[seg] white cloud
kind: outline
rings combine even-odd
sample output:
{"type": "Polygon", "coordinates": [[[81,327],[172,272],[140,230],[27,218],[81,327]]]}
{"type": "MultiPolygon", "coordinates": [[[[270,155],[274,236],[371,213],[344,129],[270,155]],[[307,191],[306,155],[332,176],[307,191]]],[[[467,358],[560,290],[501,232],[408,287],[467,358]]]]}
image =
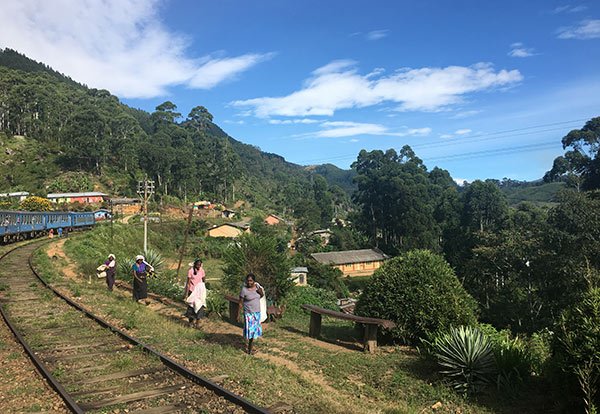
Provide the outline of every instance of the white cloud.
{"type": "Polygon", "coordinates": [[[346,121],[333,121],[329,122],[323,122],[321,125],[323,129],[314,133],[301,134],[304,136],[309,136],[327,138],[335,138],[362,135],[375,135],[379,136],[383,135],[388,136],[426,136],[431,132],[431,128],[426,127],[420,128],[407,129],[400,131],[390,131],[389,128],[379,124],[365,123],[361,123],[346,121]]]}
{"type": "Polygon", "coordinates": [[[382,30],[375,30],[367,33],[366,36],[367,40],[375,41],[373,40],[379,40],[388,36],[389,35],[389,31],[388,29],[384,29],[382,30]]]}
{"type": "Polygon", "coordinates": [[[527,48],[523,43],[517,42],[519,43],[514,43],[511,45],[511,49],[508,54],[508,56],[521,58],[528,57],[536,55],[533,48],[527,48]]]}
{"type": "Polygon", "coordinates": [[[462,111],[458,112],[449,118],[454,119],[461,119],[473,116],[478,114],[482,112],[482,110],[469,110],[465,111],[462,111]]]}
{"type": "Polygon", "coordinates": [[[267,54],[248,54],[231,58],[210,59],[199,67],[195,72],[193,76],[189,81],[188,85],[193,88],[202,89],[210,89],[227,80],[233,79],[240,73],[247,70],[258,63],[269,59],[273,56],[272,52],[267,54]]]}
{"type": "Polygon", "coordinates": [[[321,122],[321,121],[313,119],[307,118],[303,118],[299,119],[290,119],[284,120],[274,119],[270,119],[268,122],[269,124],[278,125],[303,124],[312,124],[321,122]]]}
{"type": "Polygon", "coordinates": [[[458,136],[466,135],[470,134],[473,130],[466,128],[462,128],[464,129],[459,129],[452,133],[441,134],[439,137],[443,139],[447,139],[454,138],[458,136]]]}
{"type": "Polygon", "coordinates": [[[577,39],[584,40],[589,39],[600,38],[600,19],[593,20],[585,20],[581,21],[578,25],[569,27],[563,27],[558,30],[558,38],[563,39],[577,39]]]}
{"type": "Polygon", "coordinates": [[[211,56],[196,58],[188,56],[189,38],[181,34],[172,32],[162,24],[158,15],[159,0],[126,0],[82,1],[57,0],[49,1],[22,0],[4,0],[0,17],[1,32],[0,46],[14,49],[48,65],[91,87],[103,88],[123,97],[153,97],[167,94],[168,87],[176,85],[186,85],[193,88],[207,89],[232,78],[256,64],[271,57],[271,54],[247,54],[240,56],[215,58],[211,56]]]}
{"type": "Polygon", "coordinates": [[[576,6],[568,5],[562,5],[564,6],[559,6],[555,8],[552,12],[553,14],[568,13],[574,13],[583,11],[587,9],[587,6],[581,5],[576,6]]]}
{"type": "Polygon", "coordinates": [[[472,181],[472,180],[465,179],[461,178],[454,178],[453,180],[455,181],[457,185],[462,186],[466,183],[464,182],[468,183],[472,181]]]}
{"type": "Polygon", "coordinates": [[[464,95],[500,87],[512,86],[524,79],[518,70],[504,70],[495,71],[490,63],[480,63],[470,66],[451,66],[440,68],[401,69],[387,76],[371,73],[365,76],[359,74],[353,61],[343,60],[332,62],[314,71],[311,77],[305,81],[302,88],[286,96],[276,97],[265,97],[234,101],[232,105],[242,108],[251,108],[257,117],[282,116],[331,116],[338,110],[342,109],[366,107],[386,102],[397,103],[397,111],[438,111],[462,102],[464,95]]]}

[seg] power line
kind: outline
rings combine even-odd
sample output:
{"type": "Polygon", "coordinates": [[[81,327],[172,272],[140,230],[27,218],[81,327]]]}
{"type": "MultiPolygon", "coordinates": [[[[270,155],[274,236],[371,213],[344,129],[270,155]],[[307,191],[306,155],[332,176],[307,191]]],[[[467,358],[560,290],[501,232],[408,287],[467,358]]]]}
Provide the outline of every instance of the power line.
{"type": "MultiPolygon", "coordinates": [[[[520,134],[512,134],[515,132],[519,132],[528,131],[534,129],[567,124],[585,121],[585,118],[537,125],[494,132],[477,134],[461,140],[444,143],[439,143],[433,142],[410,145],[413,149],[433,147],[442,147],[470,143],[489,141],[508,137],[532,135],[540,133],[561,130],[565,127],[553,128],[536,131],[525,132],[520,134]],[[488,137],[494,137],[489,140],[488,137]]],[[[306,160],[296,162],[301,164],[346,159],[355,158],[357,154],[353,153],[354,154],[341,155],[332,157],[306,160]]]]}
{"type": "Polygon", "coordinates": [[[430,161],[451,160],[466,159],[470,158],[483,157],[495,155],[506,155],[519,152],[532,152],[544,149],[548,149],[556,146],[556,142],[552,141],[551,142],[531,144],[511,147],[489,150],[471,152],[437,157],[425,158],[424,160],[430,161]]]}

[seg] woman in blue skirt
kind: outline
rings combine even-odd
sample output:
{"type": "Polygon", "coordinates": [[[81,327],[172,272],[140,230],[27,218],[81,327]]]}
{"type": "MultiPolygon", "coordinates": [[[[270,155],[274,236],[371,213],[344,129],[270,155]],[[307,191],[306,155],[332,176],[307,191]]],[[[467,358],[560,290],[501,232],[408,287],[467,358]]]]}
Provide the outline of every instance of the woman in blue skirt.
{"type": "Polygon", "coordinates": [[[263,288],[257,283],[254,275],[250,273],[245,277],[245,285],[242,289],[239,296],[240,300],[240,311],[243,306],[244,318],[244,325],[243,334],[247,341],[247,354],[254,354],[255,352],[252,347],[254,339],[262,336],[262,328],[260,320],[260,300],[264,294],[263,288]]]}

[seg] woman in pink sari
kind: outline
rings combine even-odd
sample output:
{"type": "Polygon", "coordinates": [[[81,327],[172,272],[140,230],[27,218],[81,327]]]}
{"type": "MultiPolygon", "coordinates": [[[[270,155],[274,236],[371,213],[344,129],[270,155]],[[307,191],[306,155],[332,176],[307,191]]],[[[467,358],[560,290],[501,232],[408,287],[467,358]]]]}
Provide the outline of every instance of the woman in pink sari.
{"type": "Polygon", "coordinates": [[[206,289],[204,281],[205,277],[205,272],[203,268],[201,259],[195,259],[195,260],[192,266],[189,270],[187,279],[185,301],[188,305],[185,315],[188,319],[190,326],[193,322],[197,326],[199,319],[204,317],[205,313],[206,299],[206,289]]]}

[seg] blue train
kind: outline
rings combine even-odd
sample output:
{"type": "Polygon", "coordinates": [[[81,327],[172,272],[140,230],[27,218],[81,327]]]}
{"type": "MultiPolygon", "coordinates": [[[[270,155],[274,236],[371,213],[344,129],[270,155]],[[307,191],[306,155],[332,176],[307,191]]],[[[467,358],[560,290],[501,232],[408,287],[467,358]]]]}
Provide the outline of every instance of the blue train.
{"type": "Polygon", "coordinates": [[[93,226],[95,221],[93,212],[38,212],[16,211],[0,211],[0,242],[5,243],[10,243],[15,241],[38,237],[48,234],[49,230],[53,229],[55,233],[57,229],[61,228],[69,231],[93,226]]]}

